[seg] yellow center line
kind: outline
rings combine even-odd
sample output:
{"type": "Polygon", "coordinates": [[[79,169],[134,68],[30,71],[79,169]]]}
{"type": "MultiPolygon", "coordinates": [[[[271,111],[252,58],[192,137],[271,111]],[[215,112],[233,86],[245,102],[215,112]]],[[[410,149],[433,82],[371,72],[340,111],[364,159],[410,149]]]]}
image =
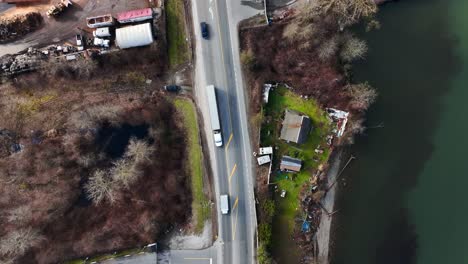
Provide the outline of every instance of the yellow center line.
{"type": "Polygon", "coordinates": [[[237,197],[233,206],[232,210],[234,210],[238,205],[238,197],[237,197]]]}
{"type": "MultiPolygon", "coordinates": [[[[233,236],[233,241],[235,240],[236,234],[237,224],[238,214],[238,210],[236,210],[235,218],[233,226],[233,232],[232,230],[233,236]]],[[[234,205],[236,206],[238,202],[238,198],[237,196],[236,201],[234,205]]],[[[234,210],[234,207],[233,208],[234,210]]]]}
{"type": "Polygon", "coordinates": [[[231,179],[234,174],[235,170],[236,172],[237,164],[235,164],[233,168],[229,177],[229,184],[231,181],[231,179]]]}
{"type": "Polygon", "coordinates": [[[233,137],[233,133],[231,133],[227,143],[226,146],[226,148],[227,150],[233,137]]]}

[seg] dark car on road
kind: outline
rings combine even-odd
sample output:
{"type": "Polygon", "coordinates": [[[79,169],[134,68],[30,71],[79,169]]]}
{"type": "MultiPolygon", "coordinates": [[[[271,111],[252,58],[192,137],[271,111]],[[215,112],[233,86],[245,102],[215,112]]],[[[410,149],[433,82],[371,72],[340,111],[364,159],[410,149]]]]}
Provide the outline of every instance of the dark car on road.
{"type": "Polygon", "coordinates": [[[165,85],[164,88],[165,91],[170,92],[178,93],[181,89],[181,87],[177,85],[165,85]]]}
{"type": "Polygon", "coordinates": [[[205,39],[209,39],[209,35],[208,24],[205,22],[201,22],[200,27],[201,25],[201,29],[202,37],[205,39]]]}

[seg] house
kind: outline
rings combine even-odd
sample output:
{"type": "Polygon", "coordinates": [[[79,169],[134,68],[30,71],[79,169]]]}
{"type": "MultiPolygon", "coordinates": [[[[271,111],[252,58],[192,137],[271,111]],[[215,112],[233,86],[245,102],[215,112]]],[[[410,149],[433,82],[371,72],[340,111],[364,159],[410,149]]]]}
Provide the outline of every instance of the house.
{"type": "Polygon", "coordinates": [[[119,48],[124,49],[133,47],[144,46],[151,44],[154,40],[152,32],[151,23],[146,23],[144,24],[140,24],[116,29],[116,43],[119,48]]]}
{"type": "Polygon", "coordinates": [[[284,119],[282,125],[281,133],[280,138],[288,142],[293,142],[299,144],[301,144],[305,142],[312,127],[310,118],[297,112],[287,109],[286,108],[284,119]]]}
{"type": "Polygon", "coordinates": [[[293,172],[299,172],[301,169],[302,165],[302,161],[299,159],[293,158],[289,156],[283,156],[281,160],[280,166],[280,170],[282,171],[293,172]]]}

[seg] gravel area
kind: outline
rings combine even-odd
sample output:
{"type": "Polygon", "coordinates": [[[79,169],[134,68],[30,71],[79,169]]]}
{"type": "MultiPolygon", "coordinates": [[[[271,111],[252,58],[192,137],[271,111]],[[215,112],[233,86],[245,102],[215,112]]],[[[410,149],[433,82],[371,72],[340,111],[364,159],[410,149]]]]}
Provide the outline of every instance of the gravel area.
{"type": "Polygon", "coordinates": [[[175,235],[171,240],[169,244],[170,249],[175,250],[201,249],[203,249],[212,246],[212,225],[211,221],[206,221],[204,227],[202,234],[198,235],[185,235],[181,234],[179,235],[175,235]]]}
{"type": "MultiPolygon", "coordinates": [[[[322,202],[323,207],[328,211],[325,212],[322,208],[322,214],[320,224],[317,233],[318,255],[318,264],[329,264],[329,256],[330,234],[332,221],[333,217],[328,215],[328,212],[330,213],[334,211],[334,206],[338,184],[335,184],[328,192],[324,198],[322,202]]],[[[339,173],[341,163],[342,155],[342,151],[337,149],[338,153],[337,154],[331,163],[331,166],[328,172],[328,184],[332,184],[335,180],[339,173]]]]}

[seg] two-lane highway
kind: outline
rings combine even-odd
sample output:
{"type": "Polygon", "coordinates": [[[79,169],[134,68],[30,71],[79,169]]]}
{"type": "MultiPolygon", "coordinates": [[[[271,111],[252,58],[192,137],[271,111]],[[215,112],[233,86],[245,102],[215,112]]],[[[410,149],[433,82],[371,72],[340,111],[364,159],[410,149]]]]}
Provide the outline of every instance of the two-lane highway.
{"type": "Polygon", "coordinates": [[[219,245],[218,256],[218,263],[254,263],[254,241],[256,226],[255,206],[253,191],[252,160],[247,121],[246,107],[239,59],[237,27],[238,20],[255,15],[259,11],[240,5],[240,0],[194,0],[192,4],[192,12],[195,29],[196,47],[196,84],[195,95],[205,121],[205,132],[208,138],[215,183],[215,191],[217,199],[222,194],[229,194],[231,210],[229,215],[221,215],[218,208],[219,239],[216,245],[219,245]],[[218,106],[221,122],[224,144],[223,148],[216,148],[213,143],[209,114],[207,107],[205,88],[207,84],[214,84],[217,89],[218,106]],[[208,40],[201,39],[200,25],[202,21],[207,22],[209,26],[210,36],[208,40]]]}

